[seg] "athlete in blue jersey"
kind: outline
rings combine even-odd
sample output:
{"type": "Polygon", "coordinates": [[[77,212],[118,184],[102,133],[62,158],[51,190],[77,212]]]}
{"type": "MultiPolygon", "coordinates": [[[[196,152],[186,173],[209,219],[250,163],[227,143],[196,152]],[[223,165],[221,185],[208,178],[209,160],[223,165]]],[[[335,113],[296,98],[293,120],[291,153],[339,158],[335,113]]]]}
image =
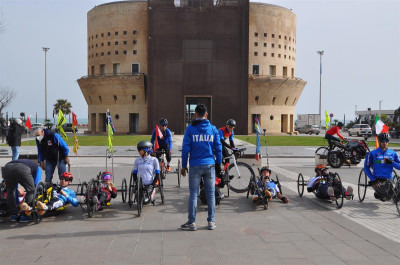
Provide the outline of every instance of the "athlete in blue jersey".
{"type": "Polygon", "coordinates": [[[400,162],[398,154],[395,151],[388,149],[389,137],[388,133],[382,133],[378,135],[379,147],[367,154],[364,164],[364,171],[368,176],[375,191],[374,196],[378,199],[385,201],[389,200],[394,196],[392,186],[394,184],[392,172],[393,172],[393,168],[400,169],[400,162]],[[372,166],[373,172],[370,171],[372,166]]]}

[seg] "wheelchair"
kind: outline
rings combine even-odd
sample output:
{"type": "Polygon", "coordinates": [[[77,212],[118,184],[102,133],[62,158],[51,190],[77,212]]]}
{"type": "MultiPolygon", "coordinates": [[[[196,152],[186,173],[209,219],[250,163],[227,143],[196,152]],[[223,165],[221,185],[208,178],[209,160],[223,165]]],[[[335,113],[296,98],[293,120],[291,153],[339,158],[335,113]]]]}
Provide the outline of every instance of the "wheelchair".
{"type": "MultiPolygon", "coordinates": [[[[360,202],[363,202],[365,198],[366,194],[367,187],[372,187],[372,182],[368,181],[368,177],[365,172],[364,169],[361,169],[358,180],[358,197],[360,202]]],[[[396,206],[397,211],[400,215],[400,207],[399,203],[400,197],[400,178],[396,172],[397,171],[393,170],[393,179],[391,183],[391,187],[392,199],[394,203],[396,206]]]]}
{"type": "MultiPolygon", "coordinates": [[[[344,199],[346,197],[344,193],[344,190],[341,179],[338,173],[335,173],[329,172],[329,175],[324,177],[321,181],[325,181],[326,182],[332,187],[334,191],[336,208],[338,209],[342,208],[344,199]]],[[[305,181],[303,175],[300,173],[298,176],[297,184],[297,188],[299,196],[302,197],[304,192],[304,187],[308,187],[309,180],[305,181]]],[[[352,200],[354,196],[355,195],[349,195],[352,200]]],[[[312,191],[316,196],[316,191],[312,191]]]]}
{"type": "MultiPolygon", "coordinates": [[[[256,176],[253,174],[250,179],[246,198],[248,198],[250,193],[251,192],[255,193],[256,191],[258,195],[258,203],[263,205],[265,211],[266,209],[267,211],[269,204],[269,199],[271,199],[272,198],[268,198],[265,192],[267,189],[266,183],[262,181],[260,174],[256,176]],[[261,182],[261,185],[256,184],[261,182]]],[[[276,180],[275,180],[270,177],[270,182],[273,182],[278,188],[280,193],[283,195],[282,187],[281,186],[278,175],[276,175],[276,180]]]]}
{"type": "MultiPolygon", "coordinates": [[[[102,187],[101,172],[99,172],[99,173],[96,178],[97,179],[92,179],[87,185],[85,193],[83,193],[85,199],[84,200],[84,205],[86,205],[86,210],[88,214],[88,216],[90,219],[97,210],[97,202],[94,201],[94,199],[95,195],[98,199],[102,187]]],[[[124,204],[126,202],[128,189],[127,186],[127,182],[125,178],[122,179],[121,189],[117,189],[117,190],[121,195],[121,197],[124,204]]],[[[111,203],[111,198],[110,200],[105,202],[100,205],[102,206],[109,206],[111,203]]]]}
{"type": "MultiPolygon", "coordinates": [[[[134,176],[131,172],[130,183],[128,190],[128,201],[127,201],[130,208],[136,203],[137,207],[138,216],[140,217],[141,213],[142,213],[143,205],[149,204],[150,200],[151,194],[149,194],[149,185],[145,185],[142,183],[142,179],[139,175],[135,181],[134,176]]],[[[159,183],[152,188],[154,189],[158,188],[161,199],[161,204],[165,203],[164,197],[164,193],[163,180],[161,176],[160,177],[158,182],[159,183]]],[[[154,206],[154,201],[152,203],[154,206]]]]}

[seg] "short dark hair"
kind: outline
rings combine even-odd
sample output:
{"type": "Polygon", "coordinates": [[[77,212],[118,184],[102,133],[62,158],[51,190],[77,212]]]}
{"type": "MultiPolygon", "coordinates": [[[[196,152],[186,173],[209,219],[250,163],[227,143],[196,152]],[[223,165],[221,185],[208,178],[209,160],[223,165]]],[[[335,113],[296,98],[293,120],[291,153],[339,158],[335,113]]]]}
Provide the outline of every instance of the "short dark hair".
{"type": "Polygon", "coordinates": [[[198,104],[195,109],[196,114],[198,114],[198,116],[203,117],[204,117],[207,112],[207,107],[203,104],[198,104]]]}

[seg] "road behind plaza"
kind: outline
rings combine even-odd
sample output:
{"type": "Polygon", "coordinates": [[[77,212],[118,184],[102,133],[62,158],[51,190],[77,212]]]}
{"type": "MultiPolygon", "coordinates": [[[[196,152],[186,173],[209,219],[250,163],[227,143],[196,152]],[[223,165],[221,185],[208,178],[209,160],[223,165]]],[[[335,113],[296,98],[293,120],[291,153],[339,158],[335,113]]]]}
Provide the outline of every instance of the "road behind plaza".
{"type": "MultiPolygon", "coordinates": [[[[400,218],[392,202],[381,202],[373,199],[372,191],[368,191],[366,199],[363,203],[358,202],[356,185],[361,167],[344,167],[334,171],[339,173],[346,185],[353,185],[356,194],[354,201],[345,201],[343,208],[337,211],[332,203],[317,200],[313,195],[306,194],[302,197],[298,197],[296,182],[299,171],[307,178],[312,175],[314,166],[313,147],[279,148],[271,148],[268,161],[272,168],[273,175],[278,174],[283,187],[283,193],[290,197],[290,203],[286,205],[277,200],[272,201],[268,210],[263,210],[261,206],[256,206],[243,194],[231,193],[230,198],[224,198],[216,211],[216,230],[210,231],[206,229],[207,207],[199,203],[197,223],[198,232],[187,232],[179,230],[179,226],[187,220],[188,183],[185,177],[182,182],[182,187],[177,187],[177,175],[173,173],[169,174],[165,183],[166,204],[162,206],[157,192],[155,206],[149,205],[144,206],[142,217],[137,217],[136,206],[130,207],[122,202],[120,196],[112,202],[111,206],[89,218],[82,207],[75,208],[70,207],[61,215],[44,219],[41,224],[25,223],[12,223],[4,219],[0,225],[1,232],[0,241],[1,264],[81,264],[94,263],[131,264],[379,264],[400,264],[400,218]]],[[[74,183],[91,180],[100,171],[111,168],[111,159],[104,158],[105,150],[83,147],[80,153],[88,152],[80,158],[71,158],[71,172],[75,175],[74,183]]],[[[122,178],[129,178],[136,150],[130,147],[119,147],[114,158],[114,169],[115,183],[120,189],[122,178]]],[[[174,170],[178,160],[179,146],[175,144],[176,148],[172,164],[174,170]]],[[[10,160],[6,158],[0,158],[1,166],[10,160]]],[[[24,146],[24,152],[35,151],[24,146]]],[[[266,164],[265,157],[262,164],[266,164]]]]}

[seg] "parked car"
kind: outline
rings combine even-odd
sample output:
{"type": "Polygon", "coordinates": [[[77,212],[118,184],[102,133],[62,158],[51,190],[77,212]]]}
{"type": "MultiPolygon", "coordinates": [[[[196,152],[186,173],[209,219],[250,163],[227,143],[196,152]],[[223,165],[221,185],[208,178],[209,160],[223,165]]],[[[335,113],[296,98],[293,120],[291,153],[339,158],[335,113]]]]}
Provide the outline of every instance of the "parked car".
{"type": "MultiPolygon", "coordinates": [[[[72,123],[64,123],[62,126],[64,130],[64,132],[73,132],[72,127],[72,123]]],[[[78,128],[76,126],[75,128],[75,132],[78,132],[78,128]]]]}
{"type": "Polygon", "coordinates": [[[298,129],[298,132],[301,133],[305,133],[310,135],[314,134],[318,135],[320,133],[320,129],[319,129],[318,125],[306,125],[298,129]]]}
{"type": "Polygon", "coordinates": [[[365,136],[370,137],[372,136],[372,132],[371,127],[367,124],[356,124],[351,128],[350,128],[348,132],[349,136],[355,135],[360,136],[365,136]]]}
{"type": "Polygon", "coordinates": [[[34,123],[30,126],[32,127],[32,131],[34,131],[38,128],[40,128],[44,129],[45,127],[43,123],[34,123]]]}

